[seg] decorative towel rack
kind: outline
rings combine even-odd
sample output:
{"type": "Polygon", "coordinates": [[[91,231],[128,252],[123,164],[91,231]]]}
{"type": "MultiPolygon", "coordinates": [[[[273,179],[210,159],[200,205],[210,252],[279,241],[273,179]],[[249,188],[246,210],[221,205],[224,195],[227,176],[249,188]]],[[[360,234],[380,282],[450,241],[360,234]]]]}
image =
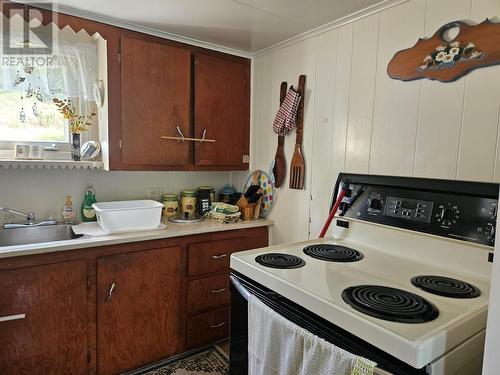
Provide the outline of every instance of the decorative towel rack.
{"type": "Polygon", "coordinates": [[[188,141],[201,142],[199,143],[206,142],[214,143],[217,141],[214,139],[205,139],[207,130],[205,128],[202,135],[202,138],[197,138],[185,137],[182,132],[179,126],[176,127],[178,134],[179,132],[179,136],[161,136],[160,138],[164,139],[175,140],[182,141],[180,142],[188,141]]]}

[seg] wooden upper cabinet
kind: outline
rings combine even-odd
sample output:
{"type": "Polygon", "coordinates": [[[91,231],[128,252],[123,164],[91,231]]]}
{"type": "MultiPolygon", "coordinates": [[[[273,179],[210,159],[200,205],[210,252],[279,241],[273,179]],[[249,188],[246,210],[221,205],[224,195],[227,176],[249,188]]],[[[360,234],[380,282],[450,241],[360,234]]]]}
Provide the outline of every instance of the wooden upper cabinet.
{"type": "Polygon", "coordinates": [[[243,162],[243,156],[248,154],[248,150],[250,126],[249,120],[250,112],[250,66],[248,62],[226,57],[222,57],[196,52],[194,60],[194,136],[201,139],[205,130],[207,139],[216,139],[215,143],[201,142],[195,142],[195,164],[199,166],[231,166],[237,169],[246,169],[249,165],[243,162]]]}
{"type": "Polygon", "coordinates": [[[102,375],[115,374],[141,367],[146,364],[166,358],[178,352],[180,348],[181,332],[181,252],[179,246],[104,257],[97,259],[97,343],[98,373],[102,375]]]}
{"type": "Polygon", "coordinates": [[[120,43],[121,69],[121,130],[122,164],[126,168],[146,170],[150,167],[161,166],[179,166],[190,164],[192,160],[192,145],[188,142],[178,142],[159,138],[163,136],[174,136],[178,134],[176,129],[178,125],[186,138],[190,136],[191,72],[191,52],[187,49],[179,48],[134,38],[121,37],[120,43]]]}
{"type": "Polygon", "coordinates": [[[17,374],[87,374],[87,262],[83,260],[41,266],[22,268],[0,272],[0,371],[2,375],[17,374]]]}

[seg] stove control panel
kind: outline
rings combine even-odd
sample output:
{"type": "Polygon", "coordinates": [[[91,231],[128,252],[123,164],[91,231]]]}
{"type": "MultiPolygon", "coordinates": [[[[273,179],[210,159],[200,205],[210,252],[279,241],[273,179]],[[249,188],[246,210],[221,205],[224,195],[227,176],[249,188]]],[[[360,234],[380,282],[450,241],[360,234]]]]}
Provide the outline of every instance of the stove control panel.
{"type": "Polygon", "coordinates": [[[431,218],[434,202],[428,201],[396,197],[389,196],[388,195],[384,213],[387,216],[428,223],[431,221],[431,218]]]}
{"type": "Polygon", "coordinates": [[[339,215],[357,219],[451,238],[492,246],[494,242],[498,200],[476,196],[444,193],[424,190],[401,189],[390,187],[350,184],[349,191],[340,207],[343,212],[339,215]]]}

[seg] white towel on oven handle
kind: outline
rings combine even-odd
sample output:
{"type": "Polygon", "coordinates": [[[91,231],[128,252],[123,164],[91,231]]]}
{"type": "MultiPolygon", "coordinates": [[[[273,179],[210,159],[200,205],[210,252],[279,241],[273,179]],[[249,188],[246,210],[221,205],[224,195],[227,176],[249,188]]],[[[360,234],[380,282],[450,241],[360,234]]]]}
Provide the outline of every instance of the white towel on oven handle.
{"type": "Polygon", "coordinates": [[[324,340],[286,319],[266,305],[255,296],[251,295],[248,302],[248,355],[249,361],[248,365],[249,375],[372,375],[375,367],[376,363],[348,352],[324,340]]]}

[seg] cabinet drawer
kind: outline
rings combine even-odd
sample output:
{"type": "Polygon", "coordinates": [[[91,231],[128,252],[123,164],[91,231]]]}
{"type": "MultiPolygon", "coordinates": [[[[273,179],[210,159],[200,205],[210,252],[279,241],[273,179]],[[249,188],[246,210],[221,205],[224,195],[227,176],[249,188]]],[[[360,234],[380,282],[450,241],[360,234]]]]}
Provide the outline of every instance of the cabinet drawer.
{"type": "Polygon", "coordinates": [[[189,245],[188,256],[188,276],[195,276],[220,272],[229,272],[230,256],[232,252],[239,251],[244,249],[242,237],[231,239],[198,243],[189,245]]]}
{"type": "Polygon", "coordinates": [[[188,319],[187,328],[187,344],[188,348],[194,348],[206,344],[227,338],[229,335],[229,308],[224,308],[222,309],[197,315],[188,319]]]}
{"type": "Polygon", "coordinates": [[[229,274],[224,274],[226,275],[217,276],[194,280],[188,282],[188,299],[187,306],[188,312],[193,312],[203,310],[212,307],[229,304],[230,300],[229,283],[229,274]]]}

